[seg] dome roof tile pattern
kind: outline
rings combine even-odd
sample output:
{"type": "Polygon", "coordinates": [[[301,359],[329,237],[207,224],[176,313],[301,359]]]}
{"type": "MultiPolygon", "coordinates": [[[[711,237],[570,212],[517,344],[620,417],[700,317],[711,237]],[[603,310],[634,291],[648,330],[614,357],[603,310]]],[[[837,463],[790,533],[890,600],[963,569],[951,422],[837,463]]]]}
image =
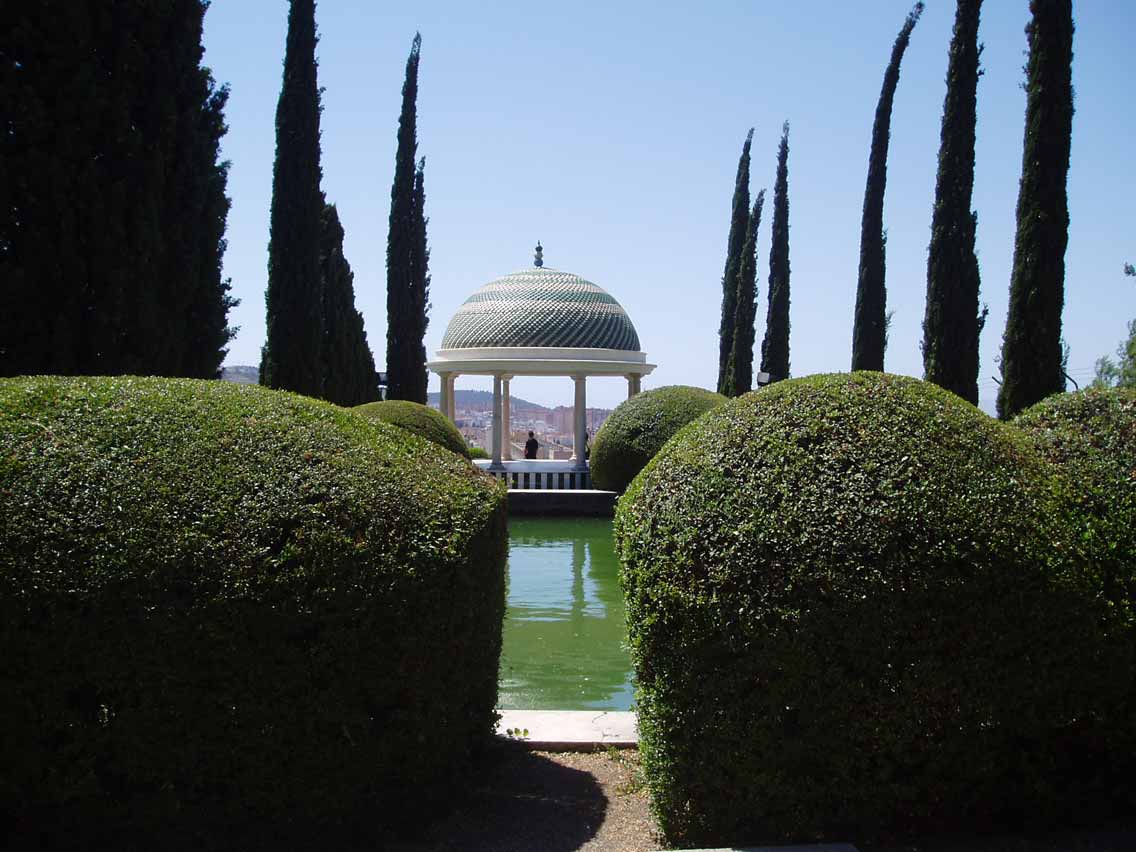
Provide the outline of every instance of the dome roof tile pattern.
{"type": "Polygon", "coordinates": [[[488,283],[468,298],[451,319],[442,342],[442,350],[486,348],[533,347],[606,349],[639,352],[639,338],[629,317],[616,300],[602,288],[576,275],[545,267],[534,266],[488,283]]]}

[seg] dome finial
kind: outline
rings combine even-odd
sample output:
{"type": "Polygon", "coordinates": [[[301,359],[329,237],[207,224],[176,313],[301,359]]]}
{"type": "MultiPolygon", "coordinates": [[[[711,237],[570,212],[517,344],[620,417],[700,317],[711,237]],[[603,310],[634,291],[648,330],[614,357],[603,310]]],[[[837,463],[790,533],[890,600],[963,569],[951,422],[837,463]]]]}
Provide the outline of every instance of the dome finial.
{"type": "Polygon", "coordinates": [[[538,239],[538,241],[535,250],[534,266],[538,268],[543,267],[543,260],[542,255],[543,249],[538,239]]]}

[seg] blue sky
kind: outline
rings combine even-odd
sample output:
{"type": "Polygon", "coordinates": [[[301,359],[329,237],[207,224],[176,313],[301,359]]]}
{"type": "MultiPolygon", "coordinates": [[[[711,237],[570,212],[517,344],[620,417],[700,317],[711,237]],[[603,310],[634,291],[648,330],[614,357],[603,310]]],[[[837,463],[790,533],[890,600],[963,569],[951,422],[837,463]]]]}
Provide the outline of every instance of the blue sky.
{"type": "MultiPolygon", "coordinates": [[[[547,266],[577,273],[607,289],[628,310],[655,371],[643,384],[715,386],[722,271],[737,158],[748,127],[755,126],[751,190],[772,186],[781,123],[790,120],[791,359],[793,375],[848,370],[860,224],[872,119],[892,42],[911,4],[904,2],[513,3],[376,3],[371,0],[323,0],[318,6],[324,190],[338,207],[346,232],[345,253],[354,270],[356,297],[378,365],[385,360],[385,247],[397,123],[406,55],[416,30],[423,38],[418,106],[419,150],[425,157],[433,306],[425,345],[432,356],[456,307],[482,283],[531,264],[533,245],[542,240],[547,266]]],[[[1073,378],[1085,383],[1098,356],[1112,353],[1136,311],[1136,286],[1121,273],[1125,260],[1136,262],[1136,171],[1133,167],[1136,5],[1128,0],[1083,0],[1075,6],[1074,117],[1064,326],[1073,378]]],[[[206,17],[205,61],[231,90],[223,155],[232,162],[226,271],[242,304],[230,316],[241,327],[226,364],[256,364],[264,337],[264,303],[276,101],[280,92],[287,0],[215,0],[206,17]]],[[[885,216],[889,308],[895,311],[886,363],[890,372],[920,376],[926,264],[947,56],[955,3],[930,0],[904,59],[893,115],[885,216]]],[[[1023,130],[1027,0],[987,0],[979,35],[985,46],[979,90],[975,195],[983,299],[991,311],[981,342],[980,397],[991,411],[1009,286],[1023,130]]],[[[570,379],[516,379],[513,394],[545,404],[571,404],[570,379]]],[[[758,348],[764,329],[771,209],[768,203],[759,239],[758,348]]],[[[625,381],[589,380],[589,405],[614,406],[626,396],[625,381]]],[[[488,380],[464,376],[458,388],[488,388],[488,380]]]]}

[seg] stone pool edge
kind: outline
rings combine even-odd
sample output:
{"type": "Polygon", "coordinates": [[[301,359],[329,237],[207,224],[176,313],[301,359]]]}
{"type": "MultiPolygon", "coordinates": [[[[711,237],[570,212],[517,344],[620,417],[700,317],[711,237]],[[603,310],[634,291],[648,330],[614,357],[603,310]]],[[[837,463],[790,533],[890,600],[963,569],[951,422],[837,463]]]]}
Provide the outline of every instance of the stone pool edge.
{"type": "Polygon", "coordinates": [[[498,735],[520,742],[531,748],[544,751],[590,751],[609,748],[635,748],[639,741],[635,712],[592,710],[577,711],[557,710],[499,710],[500,718],[496,731],[498,735]]]}

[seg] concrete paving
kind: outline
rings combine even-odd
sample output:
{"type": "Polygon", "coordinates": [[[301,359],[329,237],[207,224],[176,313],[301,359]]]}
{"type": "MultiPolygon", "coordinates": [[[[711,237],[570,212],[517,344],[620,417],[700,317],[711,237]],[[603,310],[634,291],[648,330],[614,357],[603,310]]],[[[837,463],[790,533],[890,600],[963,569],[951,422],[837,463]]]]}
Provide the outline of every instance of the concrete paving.
{"type": "Polygon", "coordinates": [[[522,742],[534,749],[549,751],[587,751],[610,747],[629,748],[638,745],[637,723],[634,712],[602,711],[538,711],[502,710],[497,732],[500,736],[509,736],[522,742]],[[508,734],[509,730],[520,733],[508,734]]]}

